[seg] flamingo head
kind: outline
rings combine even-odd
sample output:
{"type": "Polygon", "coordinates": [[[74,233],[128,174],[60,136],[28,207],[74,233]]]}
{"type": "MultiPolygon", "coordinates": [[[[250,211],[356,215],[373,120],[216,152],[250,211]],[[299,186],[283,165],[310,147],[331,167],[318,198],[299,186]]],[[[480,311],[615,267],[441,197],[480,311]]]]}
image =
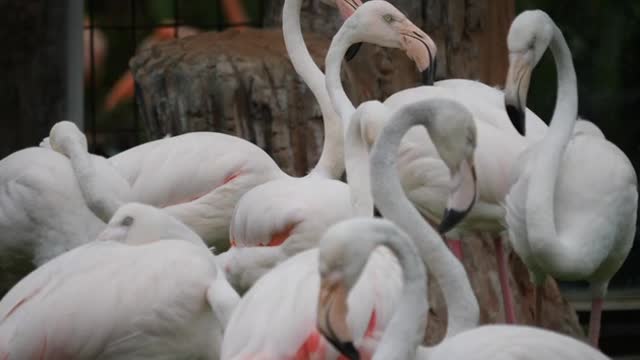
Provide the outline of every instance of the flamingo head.
{"type": "Polygon", "coordinates": [[[184,224],[162,210],[148,205],[137,203],[129,203],[120,207],[112,217],[103,232],[98,235],[98,240],[105,241],[116,241],[132,245],[140,245],[160,240],[171,239],[184,240],[200,246],[205,246],[200,237],[184,224]]]}
{"type": "Polygon", "coordinates": [[[68,155],[72,148],[68,145],[74,143],[86,152],[88,151],[88,146],[86,137],[82,131],[73,123],[69,121],[60,121],[51,128],[49,136],[49,145],[51,149],[64,155],[68,155]]]}
{"type": "Polygon", "coordinates": [[[520,134],[525,135],[525,116],[527,95],[532,71],[543,55],[550,43],[553,36],[555,27],[547,14],[541,10],[524,11],[513,20],[507,39],[507,44],[509,52],[509,66],[505,88],[505,107],[513,125],[520,134]]]}
{"type": "Polygon", "coordinates": [[[372,43],[380,46],[400,49],[406,52],[407,56],[415,62],[419,71],[426,75],[426,79],[431,79],[430,84],[435,76],[435,58],[437,50],[435,42],[417,26],[410,21],[404,14],[388,2],[379,0],[371,0],[360,6],[345,22],[344,26],[351,30],[351,40],[353,44],[364,42],[372,43]]]}

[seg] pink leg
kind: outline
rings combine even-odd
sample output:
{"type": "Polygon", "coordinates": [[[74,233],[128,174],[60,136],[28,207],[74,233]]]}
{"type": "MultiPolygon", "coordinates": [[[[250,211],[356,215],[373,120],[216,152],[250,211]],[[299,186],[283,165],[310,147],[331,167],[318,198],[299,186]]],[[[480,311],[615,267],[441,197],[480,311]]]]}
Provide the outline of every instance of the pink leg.
{"type": "Polygon", "coordinates": [[[598,348],[600,329],[602,309],[603,307],[603,298],[594,298],[592,301],[592,307],[590,316],[589,327],[589,336],[590,342],[594,347],[598,348]]]}
{"type": "Polygon", "coordinates": [[[462,249],[461,240],[460,239],[456,239],[446,238],[446,239],[448,246],[452,252],[456,257],[456,258],[462,262],[463,260],[463,253],[462,249]]]}
{"type": "Polygon", "coordinates": [[[511,290],[509,286],[508,277],[509,272],[502,244],[501,236],[493,239],[496,253],[496,257],[498,265],[498,272],[501,286],[506,322],[509,324],[515,324],[515,311],[514,309],[511,290]]]}

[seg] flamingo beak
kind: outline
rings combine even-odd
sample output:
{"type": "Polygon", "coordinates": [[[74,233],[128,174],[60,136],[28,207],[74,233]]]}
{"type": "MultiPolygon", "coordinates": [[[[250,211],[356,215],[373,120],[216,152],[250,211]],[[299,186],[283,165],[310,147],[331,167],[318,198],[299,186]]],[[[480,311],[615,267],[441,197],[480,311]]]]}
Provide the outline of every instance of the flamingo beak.
{"type": "Polygon", "coordinates": [[[346,318],[348,310],[347,299],[348,291],[338,276],[332,274],[322,278],[320,288],[317,315],[317,327],[320,333],[341,353],[352,360],[359,360],[360,356],[358,351],[354,346],[349,328],[346,322],[346,318]]]}
{"type": "Polygon", "coordinates": [[[510,65],[508,71],[504,92],[505,96],[505,108],[512,123],[517,131],[524,136],[526,131],[525,120],[526,103],[528,90],[532,71],[530,64],[526,59],[524,53],[512,53],[510,56],[510,65]]]}
{"type": "Polygon", "coordinates": [[[438,231],[442,234],[444,234],[453,228],[464,219],[473,207],[475,203],[477,195],[477,179],[474,165],[472,159],[468,159],[461,162],[456,172],[452,176],[452,181],[453,185],[442,220],[438,227],[438,231]]]}
{"type": "Polygon", "coordinates": [[[404,20],[399,26],[402,37],[402,42],[401,47],[407,54],[407,56],[415,62],[419,70],[423,75],[423,83],[426,85],[433,85],[435,78],[435,72],[436,68],[435,60],[437,51],[437,47],[434,41],[425,33],[419,28],[408,20],[404,20]]]}

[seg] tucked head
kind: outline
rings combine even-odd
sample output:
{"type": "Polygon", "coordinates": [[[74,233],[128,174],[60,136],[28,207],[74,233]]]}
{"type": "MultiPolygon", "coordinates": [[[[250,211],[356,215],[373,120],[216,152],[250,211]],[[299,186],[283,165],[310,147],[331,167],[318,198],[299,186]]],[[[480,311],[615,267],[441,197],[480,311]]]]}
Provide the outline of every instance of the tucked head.
{"type": "Polygon", "coordinates": [[[523,135],[525,134],[525,121],[526,101],[532,70],[540,60],[550,43],[554,33],[554,24],[550,18],[545,12],[538,10],[524,11],[513,20],[507,39],[507,44],[509,51],[509,68],[505,88],[505,106],[511,120],[517,130],[523,135]]]}
{"type": "Polygon", "coordinates": [[[343,25],[344,31],[351,31],[351,41],[355,43],[360,42],[372,43],[383,47],[398,48],[404,50],[410,58],[414,61],[421,72],[425,71],[434,64],[437,49],[435,44],[431,38],[409,20],[402,12],[386,1],[372,0],[365,3],[357,9],[343,25]]]}
{"type": "Polygon", "coordinates": [[[117,241],[132,245],[139,245],[156,241],[169,239],[182,240],[188,241],[200,245],[205,246],[201,238],[185,225],[162,210],[148,205],[136,203],[130,203],[120,207],[113,216],[102,233],[98,235],[98,240],[106,240],[117,241]]]}
{"type": "Polygon", "coordinates": [[[75,124],[69,121],[60,121],[51,128],[49,137],[49,141],[51,149],[57,152],[67,155],[69,150],[69,146],[74,143],[78,146],[82,147],[85,151],[88,151],[87,141],[85,136],[75,124]]]}
{"type": "Polygon", "coordinates": [[[359,278],[368,260],[370,253],[379,245],[383,245],[387,239],[400,237],[404,237],[404,242],[409,243],[409,238],[396,226],[388,220],[368,218],[355,218],[332,225],[326,232],[319,243],[319,269],[321,280],[317,313],[317,327],[324,337],[329,341],[342,353],[352,359],[359,359],[359,354],[353,343],[353,338],[347,323],[348,306],[347,301],[349,291],[355,284],[359,278]]]}

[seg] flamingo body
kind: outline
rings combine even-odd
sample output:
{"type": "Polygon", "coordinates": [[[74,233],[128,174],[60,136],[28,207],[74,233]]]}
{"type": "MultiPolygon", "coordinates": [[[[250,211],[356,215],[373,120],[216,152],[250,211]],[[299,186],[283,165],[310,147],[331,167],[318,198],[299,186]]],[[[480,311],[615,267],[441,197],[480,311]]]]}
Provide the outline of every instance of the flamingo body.
{"type": "MultiPolygon", "coordinates": [[[[3,287],[12,285],[29,272],[35,266],[39,266],[56,256],[75,247],[91,241],[106,225],[92,213],[85,203],[71,165],[66,157],[49,149],[41,148],[28,148],[12,154],[0,161],[0,247],[3,287]]],[[[92,156],[97,174],[104,180],[110,192],[119,197],[126,199],[129,195],[128,184],[119,177],[106,159],[98,156],[92,156]]]]}
{"type": "Polygon", "coordinates": [[[111,163],[131,183],[132,193],[136,201],[164,208],[170,214],[182,221],[200,235],[206,243],[224,250],[228,245],[228,229],[233,210],[241,196],[250,189],[267,181],[286,176],[268,154],[254,144],[240,138],[220,133],[196,132],[154,141],[140,145],[110,158],[111,163]]]}
{"type": "Polygon", "coordinates": [[[64,358],[87,359],[138,359],[217,358],[224,325],[238,298],[219,271],[214,258],[199,238],[183,225],[161,213],[144,205],[133,204],[122,207],[98,240],[73,249],[41,266],[16,285],[0,302],[0,359],[59,359],[64,358]],[[140,217],[140,210],[161,216],[150,221],[140,217]],[[177,239],[166,238],[175,234],[177,239]]]}
{"type": "MultiPolygon", "coordinates": [[[[514,249],[521,257],[539,283],[549,274],[558,279],[570,281],[586,279],[606,289],[608,282],[622,264],[632,247],[636,224],[636,213],[638,197],[636,175],[628,158],[616,146],[599,136],[580,134],[572,138],[565,149],[553,199],[556,226],[558,231],[557,249],[543,248],[530,241],[526,224],[526,200],[530,174],[533,170],[533,160],[541,145],[535,146],[525,153],[519,163],[526,165],[515,169],[513,186],[505,202],[507,210],[507,222],[514,249]]],[[[603,296],[605,289],[598,289],[603,296]]]]}

